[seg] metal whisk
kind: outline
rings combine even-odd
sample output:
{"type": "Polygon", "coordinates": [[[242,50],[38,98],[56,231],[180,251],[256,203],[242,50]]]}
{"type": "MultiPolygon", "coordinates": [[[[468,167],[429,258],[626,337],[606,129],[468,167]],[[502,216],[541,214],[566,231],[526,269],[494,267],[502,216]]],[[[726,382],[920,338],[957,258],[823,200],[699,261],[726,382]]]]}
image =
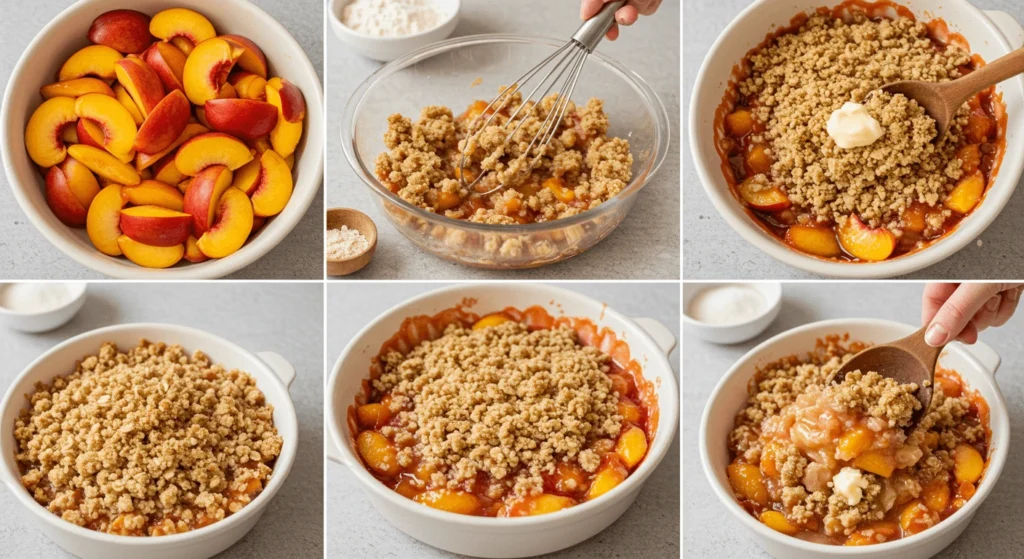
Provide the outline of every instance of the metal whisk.
{"type": "MultiPolygon", "coordinates": [[[[567,43],[515,81],[492,101],[477,119],[482,118],[490,112],[490,116],[465,142],[460,161],[460,168],[464,170],[469,159],[468,152],[477,135],[490,126],[502,109],[511,101],[513,97],[544,70],[549,69],[504,125],[506,130],[516,122],[516,117],[528,105],[533,112],[540,103],[559,84],[558,93],[553,106],[524,153],[524,157],[528,157],[538,145],[542,155],[554,137],[568,109],[572,95],[587,59],[613,25],[615,12],[627,4],[625,0],[606,3],[598,14],[585,22],[567,43]],[[543,87],[544,91],[538,98],[534,97],[543,87]]],[[[460,172],[460,184],[467,189],[474,187],[485,174],[481,173],[467,185],[465,172],[460,172]]],[[[526,120],[525,116],[507,136],[503,145],[507,146],[526,120]]],[[[541,158],[538,154],[524,172],[531,170],[541,158]]],[[[498,186],[481,194],[486,196],[501,189],[504,185],[498,186]]]]}

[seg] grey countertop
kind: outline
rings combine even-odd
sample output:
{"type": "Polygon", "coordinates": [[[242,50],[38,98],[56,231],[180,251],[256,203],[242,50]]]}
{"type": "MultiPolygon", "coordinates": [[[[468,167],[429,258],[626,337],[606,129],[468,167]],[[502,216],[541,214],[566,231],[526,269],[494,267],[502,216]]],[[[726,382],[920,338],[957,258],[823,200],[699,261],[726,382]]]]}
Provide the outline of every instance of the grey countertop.
{"type": "MultiPolygon", "coordinates": [[[[41,354],[70,337],[101,327],[132,322],[156,322],[188,325],[226,338],[251,351],[275,351],[289,361],[297,372],[290,390],[298,420],[299,445],[294,465],[284,485],[270,503],[252,531],[217,558],[320,558],[323,553],[323,380],[323,289],[320,284],[248,283],[221,284],[208,282],[167,284],[106,283],[90,285],[85,306],[73,321],[57,330],[40,336],[0,330],[0,350],[5,366],[0,369],[0,389],[6,391],[19,373],[41,354]]],[[[24,559],[49,559],[71,557],[40,532],[6,486],[0,492],[0,556],[24,559]]]]}
{"type": "MultiPolygon", "coordinates": [[[[813,278],[817,276],[788,266],[763,253],[738,235],[721,217],[711,203],[696,172],[686,139],[688,132],[684,135],[682,184],[684,200],[684,277],[688,279],[729,279],[733,278],[770,279],[813,278]]],[[[1024,212],[1024,197],[1017,192],[1000,215],[978,239],[983,243],[971,243],[956,254],[939,263],[908,276],[915,279],[992,279],[1024,276],[1024,244],[1020,243],[1020,217],[1024,212]]],[[[683,105],[684,120],[688,121],[689,105],[697,74],[712,44],[736,15],[750,4],[750,0],[689,0],[684,3],[684,34],[687,42],[684,54],[683,105]]],[[[1016,0],[970,0],[978,8],[1004,11],[1024,22],[1024,4],[1016,0]]]]}
{"type": "MultiPolygon", "coordinates": [[[[104,276],[79,264],[52,245],[34,227],[15,200],[7,176],[0,173],[0,279],[96,279],[104,276]]],[[[255,263],[229,276],[234,279],[321,279],[323,275],[323,185],[306,215],[284,241],[255,263]]],[[[70,4],[70,0],[35,0],[28,2],[5,1],[0,27],[3,37],[0,41],[0,87],[7,88],[10,75],[23,52],[39,31],[70,4]],[[20,8],[12,9],[12,4],[18,4],[20,8]]],[[[250,0],[277,19],[298,41],[323,80],[323,4],[316,0],[250,0]]],[[[273,48],[270,44],[261,48],[273,48]]]]}
{"type": "MultiPolygon", "coordinates": [[[[663,461],[647,481],[636,501],[618,521],[592,539],[552,556],[604,558],[640,557],[663,558],[679,557],[679,441],[677,436],[663,461]]],[[[325,478],[327,557],[383,557],[420,558],[453,556],[417,541],[391,525],[372,507],[358,483],[345,467],[328,461],[325,478]]],[[[389,308],[421,293],[441,287],[441,285],[409,284],[390,284],[385,287],[363,282],[351,285],[327,284],[327,359],[331,364],[359,330],[389,308]]],[[[563,286],[599,300],[628,316],[647,316],[658,320],[679,337],[679,284],[645,284],[642,290],[630,285],[592,284],[567,284],[563,286]]],[[[669,357],[677,373],[679,349],[669,357]]]]}
{"type": "MultiPolygon", "coordinates": [[[[327,146],[327,207],[351,207],[367,213],[377,223],[379,235],[377,252],[370,265],[350,279],[634,279],[678,279],[680,274],[679,215],[679,33],[679,2],[665,2],[657,14],[624,31],[617,43],[602,42],[600,52],[621,62],[641,75],[654,88],[669,112],[672,135],[669,156],[656,178],[645,187],[627,219],[606,239],[586,253],[559,264],[529,271],[501,272],[478,270],[444,261],[416,247],[389,224],[370,190],[352,171],[344,155],[341,142],[341,116],[351,93],[380,65],[351,51],[327,28],[327,112],[329,116],[327,146]]],[[[464,0],[460,22],[452,37],[485,33],[510,32],[569,38],[579,24],[578,1],[522,0],[506,3],[486,0],[464,0]]],[[[423,99],[423,105],[444,100],[423,99]]]]}
{"type": "MultiPolygon", "coordinates": [[[[683,404],[684,460],[684,515],[683,519],[684,547],[689,557],[732,557],[755,558],[770,557],[759,549],[738,521],[720,503],[712,491],[701,466],[698,447],[699,425],[706,401],[722,375],[751,348],[772,336],[800,325],[824,319],[858,317],[881,318],[916,324],[920,322],[921,283],[885,284],[820,283],[785,285],[782,311],[779,317],[766,333],[749,342],[730,346],[719,346],[688,338],[683,365],[685,380],[683,404]]],[[[961,537],[936,557],[947,559],[972,559],[982,555],[993,558],[1021,557],[1024,552],[1024,537],[1018,520],[1024,512],[1024,470],[1019,466],[1024,460],[1024,445],[1018,441],[1010,447],[1007,463],[997,485],[961,537]]],[[[1024,373],[1020,370],[1024,357],[1024,311],[1019,311],[1010,323],[1001,328],[984,331],[980,338],[1001,355],[1002,363],[997,379],[1009,409],[1011,432],[1019,434],[1024,430],[1024,373]]]]}

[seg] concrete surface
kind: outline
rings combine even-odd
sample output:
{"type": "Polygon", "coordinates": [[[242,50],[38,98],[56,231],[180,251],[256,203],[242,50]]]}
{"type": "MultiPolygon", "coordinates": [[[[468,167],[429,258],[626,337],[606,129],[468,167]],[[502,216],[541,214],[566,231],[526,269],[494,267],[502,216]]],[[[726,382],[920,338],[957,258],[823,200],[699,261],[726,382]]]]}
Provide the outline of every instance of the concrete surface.
{"type": "MultiPolygon", "coordinates": [[[[682,185],[684,201],[684,277],[688,279],[789,279],[818,277],[777,261],[759,250],[739,236],[717,213],[706,194],[696,172],[687,142],[688,132],[684,136],[682,185]]],[[[1024,197],[1017,191],[1000,215],[979,238],[983,245],[971,243],[954,255],[939,263],[907,276],[912,279],[995,279],[1024,276],[1024,244],[1019,242],[1021,221],[1019,216],[1024,214],[1024,197]]],[[[684,34],[687,43],[684,55],[683,108],[684,122],[688,122],[690,101],[697,74],[712,44],[736,15],[750,4],[750,0],[687,0],[684,4],[684,34]]],[[[1024,4],[1016,0],[970,0],[980,9],[1001,10],[1011,14],[1019,21],[1024,21],[1024,4]]]]}
{"type": "MultiPolygon", "coordinates": [[[[229,340],[250,351],[276,351],[293,365],[297,374],[290,390],[298,420],[299,445],[297,455],[286,482],[265,509],[262,519],[240,542],[216,557],[223,559],[321,558],[323,554],[323,412],[322,401],[323,339],[323,286],[314,283],[298,284],[217,284],[208,282],[201,284],[108,283],[91,285],[84,308],[70,323],[55,331],[38,336],[4,330],[0,331],[0,351],[5,365],[0,371],[0,389],[6,391],[17,377],[32,361],[55,345],[84,332],[111,325],[138,322],[162,322],[196,327],[229,340]]],[[[35,522],[5,486],[0,491],[0,557],[23,559],[72,558],[35,528],[35,522]]]]}
{"type": "MultiPolygon", "coordinates": [[[[710,487],[700,462],[698,445],[699,425],[708,397],[723,374],[749,350],[770,337],[803,324],[833,318],[870,317],[919,324],[922,284],[913,283],[863,284],[842,283],[785,284],[782,313],[768,331],[752,341],[731,346],[718,346],[694,339],[687,339],[683,368],[685,375],[683,401],[684,463],[683,531],[685,556],[699,558],[767,558],[737,519],[722,506],[710,487]]],[[[1024,552],[1024,537],[1018,520],[1024,512],[1024,470],[1019,465],[1024,459],[1024,446],[1017,442],[1010,447],[1007,463],[997,484],[964,533],[950,547],[935,557],[939,559],[974,559],[982,555],[994,559],[1021,557],[1024,552]]],[[[1019,312],[1005,327],[984,331],[980,338],[1002,356],[1002,365],[996,378],[1009,408],[1011,432],[1019,435],[1024,429],[1024,375],[1020,369],[1024,354],[1024,312],[1019,312]]]]}
{"type": "MultiPolygon", "coordinates": [[[[105,277],[79,264],[47,241],[28,219],[15,200],[6,174],[0,173],[0,279],[94,279],[105,277]]],[[[284,241],[255,263],[229,276],[234,279],[321,279],[323,275],[323,185],[303,219],[284,241]]],[[[70,0],[34,0],[30,2],[3,0],[3,17],[0,21],[0,87],[6,89],[10,75],[25,49],[41,29],[70,4],[70,0]]],[[[318,0],[251,0],[274,17],[297,39],[323,80],[323,6],[318,0]]]]}
{"type": "MultiPolygon", "coordinates": [[[[646,482],[636,501],[616,523],[590,540],[551,556],[608,559],[629,557],[670,558],[679,557],[679,444],[677,436],[660,465],[646,482]]],[[[389,557],[418,559],[455,556],[423,544],[393,527],[372,507],[354,476],[343,466],[328,461],[326,469],[326,508],[327,558],[389,557]]],[[[391,284],[385,287],[365,283],[346,285],[327,284],[327,344],[328,376],[335,361],[352,337],[370,321],[393,306],[421,293],[436,289],[442,285],[410,284],[391,284]]],[[[673,283],[643,285],[643,290],[627,284],[560,284],[606,303],[612,308],[629,316],[647,316],[659,320],[679,337],[679,286],[673,283]]],[[[678,349],[670,357],[671,366],[678,367],[678,349]]]]}
{"type": "MultiPolygon", "coordinates": [[[[342,149],[340,119],[350,95],[380,64],[350,51],[327,27],[327,112],[329,116],[327,145],[327,207],[350,207],[365,212],[376,222],[379,234],[377,253],[370,265],[350,279],[634,279],[679,279],[679,236],[679,2],[668,2],[653,16],[624,31],[617,43],[603,42],[598,51],[621,62],[641,75],[657,91],[671,118],[672,139],[668,158],[652,183],[646,186],[625,221],[606,239],[586,253],[559,264],[529,271],[501,272],[478,270],[445,261],[417,248],[388,223],[373,194],[351,169],[342,149]]],[[[452,37],[486,33],[521,33],[568,38],[579,26],[578,1],[521,0],[501,3],[490,0],[464,0],[460,23],[452,37]]],[[[424,98],[423,105],[444,100],[424,98]]]]}

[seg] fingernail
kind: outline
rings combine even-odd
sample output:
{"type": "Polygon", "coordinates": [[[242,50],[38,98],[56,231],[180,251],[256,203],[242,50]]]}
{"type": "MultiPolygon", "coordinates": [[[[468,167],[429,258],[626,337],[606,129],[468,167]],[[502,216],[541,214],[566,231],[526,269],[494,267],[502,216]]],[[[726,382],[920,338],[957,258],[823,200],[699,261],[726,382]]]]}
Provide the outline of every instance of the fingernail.
{"type": "Polygon", "coordinates": [[[1002,295],[996,295],[989,300],[986,304],[986,308],[989,312],[993,312],[997,311],[1001,303],[1002,295]]]}
{"type": "Polygon", "coordinates": [[[1012,302],[1017,301],[1019,297],[1021,292],[1019,288],[1015,288],[1007,291],[1006,294],[1008,299],[1012,302]]]}
{"type": "Polygon", "coordinates": [[[927,343],[932,346],[935,347],[943,345],[946,341],[948,337],[948,332],[945,327],[940,324],[934,324],[927,330],[925,338],[927,343]]]}

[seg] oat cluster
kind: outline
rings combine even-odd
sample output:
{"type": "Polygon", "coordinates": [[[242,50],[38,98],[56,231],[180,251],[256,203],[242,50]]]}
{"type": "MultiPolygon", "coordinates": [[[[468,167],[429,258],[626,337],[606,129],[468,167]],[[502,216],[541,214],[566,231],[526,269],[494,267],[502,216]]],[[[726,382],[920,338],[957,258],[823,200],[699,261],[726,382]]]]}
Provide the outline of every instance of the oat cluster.
{"type": "Polygon", "coordinates": [[[935,207],[961,176],[961,163],[954,153],[964,140],[969,109],[961,107],[946,136],[933,143],[936,125],[917,103],[903,96],[872,92],[884,84],[902,80],[949,81],[961,76],[960,66],[970,63],[970,53],[954,44],[938,50],[929,38],[925,24],[907,18],[873,21],[860,12],[848,23],[836,17],[813,15],[797,32],[780,36],[749,58],[749,76],[739,84],[740,93],[755,101],[754,115],[766,128],[755,141],[766,144],[775,162],[771,170],[773,181],[783,187],[794,204],[809,211],[813,220],[840,223],[853,213],[872,226],[884,225],[899,232],[899,214],[915,200],[935,207]],[[874,145],[846,150],[838,148],[825,129],[830,115],[848,101],[863,103],[885,132],[874,145]]]}
{"type": "Polygon", "coordinates": [[[904,428],[909,426],[913,415],[922,406],[915,396],[919,386],[914,383],[902,384],[891,378],[883,377],[876,372],[863,372],[856,370],[847,373],[842,382],[826,388],[825,392],[833,409],[880,419],[890,427],[904,428]]]}
{"type": "Polygon", "coordinates": [[[575,462],[592,474],[600,466],[600,455],[593,447],[603,444],[609,446],[620,433],[622,418],[617,412],[617,398],[607,374],[610,358],[595,348],[578,345],[575,332],[567,328],[531,331],[524,325],[513,321],[475,331],[451,325],[438,340],[423,342],[406,355],[391,351],[386,357],[383,375],[373,381],[374,392],[391,394],[391,411],[397,414],[397,426],[386,426],[380,431],[400,445],[398,463],[407,468],[419,454],[434,471],[430,484],[455,489],[473,484],[479,472],[487,474],[503,489],[510,488],[519,496],[542,492],[544,474],[552,474],[558,461],[575,462]]]}
{"type": "Polygon", "coordinates": [[[114,344],[104,344],[98,354],[83,358],[72,374],[56,377],[51,384],[39,384],[15,424],[16,459],[22,474],[22,482],[37,501],[68,522],[100,531],[124,535],[160,535],[181,532],[217,521],[241,509],[264,487],[272,472],[272,463],[281,452],[282,441],[272,422],[273,409],[248,373],[213,364],[201,351],[189,357],[181,347],[143,341],[138,347],[122,353],[114,344]]]}

